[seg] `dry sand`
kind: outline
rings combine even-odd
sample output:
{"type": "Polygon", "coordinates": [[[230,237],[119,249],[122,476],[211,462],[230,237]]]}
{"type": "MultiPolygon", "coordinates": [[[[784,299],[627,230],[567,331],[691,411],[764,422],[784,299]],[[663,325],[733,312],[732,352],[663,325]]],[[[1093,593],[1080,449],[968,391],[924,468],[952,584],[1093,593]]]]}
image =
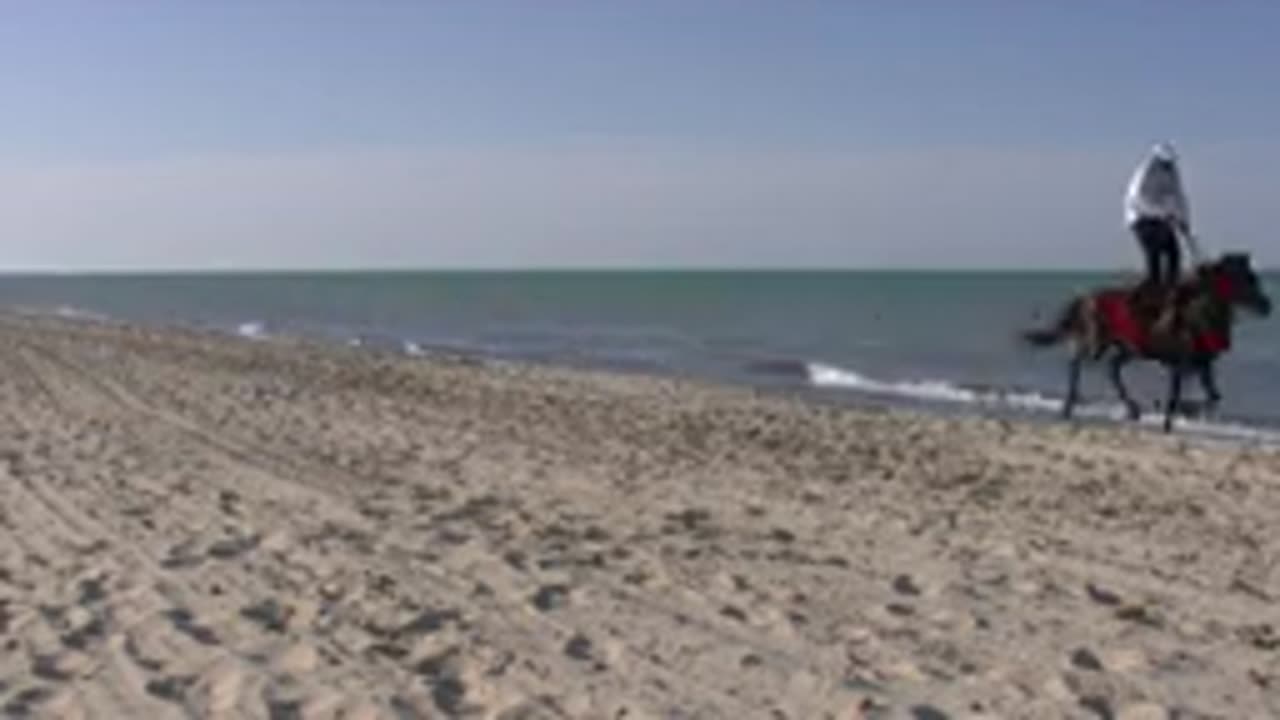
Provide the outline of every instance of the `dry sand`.
{"type": "Polygon", "coordinates": [[[1280,718],[1280,454],[1260,449],[1217,447],[1139,431],[825,408],[741,390],[654,379],[436,359],[410,360],[357,351],[8,315],[0,324],[0,714],[69,718],[834,718],[1280,718]]]}

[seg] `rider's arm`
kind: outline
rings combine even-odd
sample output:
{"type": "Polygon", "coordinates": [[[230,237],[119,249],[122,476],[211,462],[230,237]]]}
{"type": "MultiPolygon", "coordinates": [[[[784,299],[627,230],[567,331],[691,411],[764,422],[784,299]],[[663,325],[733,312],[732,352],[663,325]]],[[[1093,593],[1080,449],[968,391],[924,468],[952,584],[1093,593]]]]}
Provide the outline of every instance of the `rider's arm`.
{"type": "Polygon", "coordinates": [[[1172,221],[1180,236],[1182,241],[1193,261],[1198,264],[1203,261],[1203,256],[1197,239],[1191,231],[1189,207],[1180,171],[1175,166],[1171,171],[1171,189],[1165,200],[1172,221]]]}
{"type": "Polygon", "coordinates": [[[1178,232],[1193,262],[1197,265],[1203,263],[1204,259],[1198,240],[1185,223],[1177,223],[1178,228],[1178,232]]]}

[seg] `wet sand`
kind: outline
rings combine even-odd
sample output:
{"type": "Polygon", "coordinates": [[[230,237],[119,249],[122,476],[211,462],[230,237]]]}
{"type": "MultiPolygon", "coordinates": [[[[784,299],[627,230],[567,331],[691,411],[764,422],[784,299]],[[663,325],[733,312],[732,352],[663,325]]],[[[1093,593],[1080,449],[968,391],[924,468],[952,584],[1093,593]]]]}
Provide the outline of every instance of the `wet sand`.
{"type": "Polygon", "coordinates": [[[351,349],[0,314],[0,712],[13,716],[77,718],[852,718],[1280,718],[1280,454],[1131,430],[825,407],[745,390],[659,379],[439,358],[400,358],[351,349]]]}

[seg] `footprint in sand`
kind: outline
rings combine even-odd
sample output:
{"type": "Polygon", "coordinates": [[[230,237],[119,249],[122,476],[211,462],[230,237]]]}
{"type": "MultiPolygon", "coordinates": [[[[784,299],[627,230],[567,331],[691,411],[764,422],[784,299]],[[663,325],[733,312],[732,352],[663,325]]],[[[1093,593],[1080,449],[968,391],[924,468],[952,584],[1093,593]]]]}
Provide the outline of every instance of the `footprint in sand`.
{"type": "Polygon", "coordinates": [[[471,698],[480,696],[473,680],[475,674],[465,661],[462,653],[458,647],[450,647],[421,661],[415,666],[415,670],[426,682],[432,703],[438,711],[449,717],[453,717],[480,713],[484,710],[471,698]]]}
{"type": "Polygon", "coordinates": [[[160,560],[160,566],[167,570],[185,570],[197,567],[205,562],[205,558],[194,551],[194,541],[185,541],[171,547],[164,558],[160,560]]]}
{"type": "Polygon", "coordinates": [[[81,607],[70,609],[64,618],[68,626],[68,630],[60,638],[62,644],[66,647],[75,650],[83,650],[105,638],[109,626],[105,619],[81,607]]]}
{"type": "Polygon", "coordinates": [[[549,584],[541,587],[535,592],[530,601],[535,608],[543,613],[564,608],[569,603],[571,588],[563,584],[549,584]]]}
{"type": "Polygon", "coordinates": [[[210,646],[215,646],[220,644],[218,637],[210,628],[198,623],[192,613],[185,608],[177,607],[164,612],[164,616],[170,620],[176,630],[203,645],[210,646]]]}
{"type": "Polygon", "coordinates": [[[258,547],[262,537],[256,533],[251,535],[232,537],[215,542],[207,549],[207,555],[211,558],[218,560],[232,560],[253,551],[258,547]]]}
{"type": "Polygon", "coordinates": [[[231,711],[238,703],[246,678],[243,668],[235,661],[228,659],[214,664],[195,678],[187,694],[187,706],[201,717],[218,716],[231,711]]]}
{"type": "Polygon", "coordinates": [[[32,657],[32,672],[35,676],[48,681],[63,682],[87,675],[94,668],[94,663],[91,657],[81,652],[72,650],[51,654],[42,654],[32,657]]]}
{"type": "Polygon", "coordinates": [[[943,711],[933,706],[924,704],[914,706],[909,709],[910,717],[914,720],[948,720],[951,716],[943,711]]]}
{"type": "Polygon", "coordinates": [[[110,575],[106,573],[101,573],[98,576],[81,580],[78,585],[78,592],[79,594],[78,603],[83,606],[91,605],[107,598],[108,594],[105,588],[105,583],[110,579],[110,575]]]}
{"type": "Polygon", "coordinates": [[[240,613],[242,617],[255,623],[270,632],[281,633],[308,625],[316,618],[319,608],[310,603],[300,602],[285,604],[271,598],[262,601],[242,608],[240,613]]]}
{"type": "Polygon", "coordinates": [[[920,596],[923,590],[910,575],[902,574],[895,577],[892,583],[892,587],[895,592],[901,595],[908,596],[920,596]]]}
{"type": "Polygon", "coordinates": [[[581,661],[590,661],[594,659],[594,646],[590,639],[580,633],[570,638],[566,643],[564,647],[564,651],[567,656],[573,659],[581,661]]]}
{"type": "Polygon", "coordinates": [[[563,651],[566,656],[578,662],[589,664],[591,669],[596,672],[604,672],[609,668],[609,658],[617,659],[618,646],[610,642],[607,647],[603,647],[595,642],[583,633],[576,633],[565,644],[563,651]]]}
{"type": "Polygon", "coordinates": [[[32,711],[54,697],[54,692],[46,686],[34,686],[18,692],[1,708],[6,716],[18,718],[28,717],[32,715],[32,711]]]}
{"type": "Polygon", "coordinates": [[[414,618],[403,625],[396,631],[396,635],[419,635],[435,633],[450,623],[457,623],[463,620],[462,613],[455,609],[448,608],[441,610],[429,609],[421,611],[414,618]]]}
{"type": "Polygon", "coordinates": [[[151,680],[147,682],[144,688],[146,692],[154,697],[172,702],[180,702],[187,690],[194,683],[194,677],[189,675],[171,675],[151,680]]]}

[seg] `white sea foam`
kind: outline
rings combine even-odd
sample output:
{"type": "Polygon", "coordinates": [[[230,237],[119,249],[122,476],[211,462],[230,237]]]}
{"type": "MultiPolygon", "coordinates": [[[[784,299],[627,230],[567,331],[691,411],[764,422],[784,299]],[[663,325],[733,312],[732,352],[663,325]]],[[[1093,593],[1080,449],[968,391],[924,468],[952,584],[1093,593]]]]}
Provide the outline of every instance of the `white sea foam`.
{"type": "MultiPolygon", "coordinates": [[[[1057,413],[1061,408],[1063,399],[1035,392],[987,390],[967,388],[948,381],[931,379],[902,381],[888,381],[872,378],[852,370],[822,363],[808,363],[806,367],[809,381],[814,387],[849,390],[880,396],[932,402],[999,408],[1040,413],[1057,413]]],[[[1238,422],[1178,417],[1174,423],[1180,430],[1207,437],[1275,443],[1280,443],[1280,432],[1238,422]]],[[[1125,408],[1119,403],[1082,403],[1077,409],[1077,415],[1084,418],[1121,421],[1126,418],[1125,408]]],[[[1141,416],[1139,423],[1149,426],[1159,426],[1164,422],[1162,413],[1146,413],[1141,416]]]]}
{"type": "Polygon", "coordinates": [[[267,336],[267,331],[264,323],[257,321],[250,321],[239,324],[236,329],[236,334],[242,337],[253,339],[259,339],[267,336]]]}

